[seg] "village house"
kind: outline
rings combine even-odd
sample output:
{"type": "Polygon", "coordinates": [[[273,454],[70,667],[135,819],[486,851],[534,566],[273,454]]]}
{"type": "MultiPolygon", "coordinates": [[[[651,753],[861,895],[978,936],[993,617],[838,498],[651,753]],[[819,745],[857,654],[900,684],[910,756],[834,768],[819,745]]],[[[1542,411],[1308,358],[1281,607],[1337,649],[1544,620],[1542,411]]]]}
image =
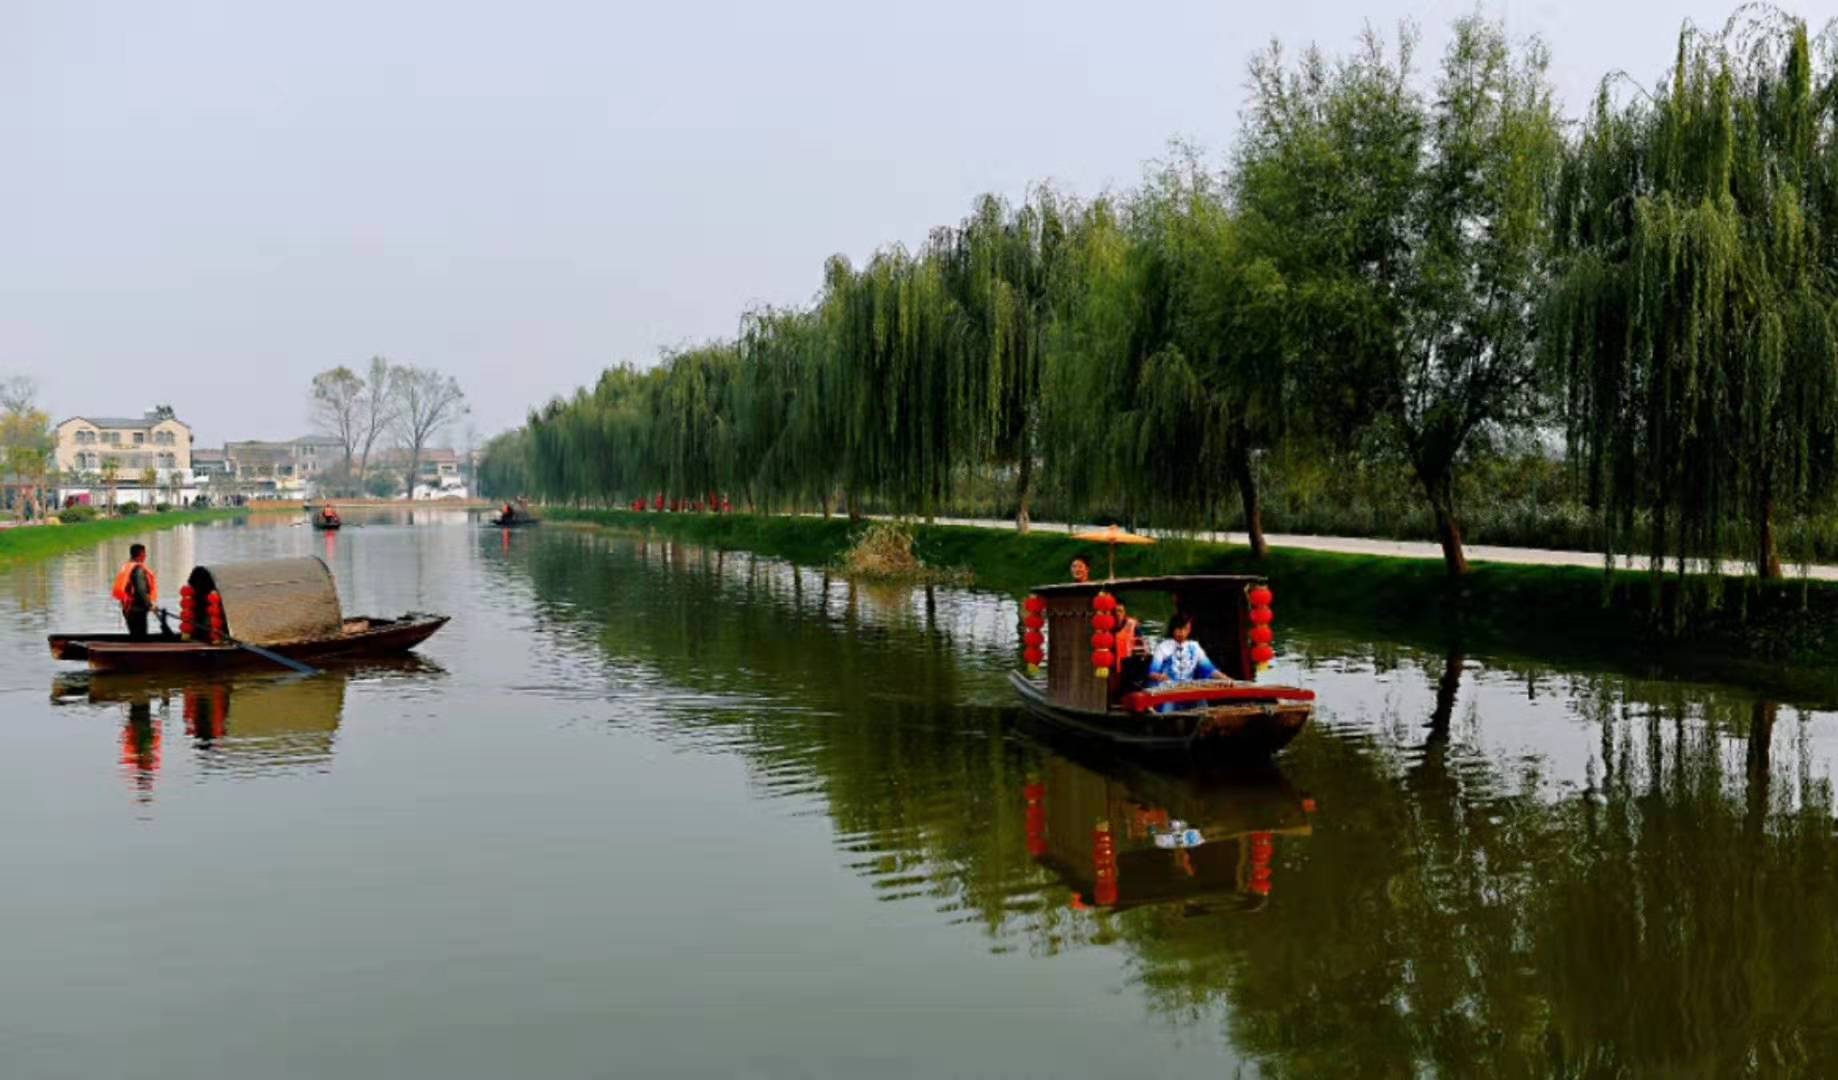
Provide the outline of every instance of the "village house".
{"type": "Polygon", "coordinates": [[[192,432],[190,426],[177,419],[170,407],[161,406],[136,419],[78,415],[56,424],[55,466],[68,484],[101,485],[112,476],[119,494],[151,500],[158,489],[188,485],[192,470],[192,432]],[[142,482],[150,469],[154,477],[153,490],[141,490],[142,482]]]}

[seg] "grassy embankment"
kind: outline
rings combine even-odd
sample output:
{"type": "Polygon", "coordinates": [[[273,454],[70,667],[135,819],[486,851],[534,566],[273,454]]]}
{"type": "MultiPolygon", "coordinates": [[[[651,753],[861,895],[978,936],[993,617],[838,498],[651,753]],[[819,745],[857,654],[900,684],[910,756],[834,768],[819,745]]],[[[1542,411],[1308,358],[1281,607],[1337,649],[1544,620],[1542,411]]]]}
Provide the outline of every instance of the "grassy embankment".
{"type": "Polygon", "coordinates": [[[246,510],[202,510],[148,513],[69,524],[23,526],[0,530],[0,565],[45,557],[83,548],[111,538],[139,535],[182,525],[212,522],[242,516],[246,510]]]}
{"type": "MultiPolygon", "coordinates": [[[[1480,563],[1461,581],[1450,582],[1440,561],[1279,549],[1256,561],[1243,547],[1186,541],[1117,549],[1117,576],[1164,573],[1251,573],[1266,576],[1277,591],[1279,619],[1304,627],[1378,632],[1428,647],[1518,653],[1553,661],[1570,659],[1730,680],[1810,700],[1838,701],[1838,583],[1728,580],[1715,607],[1689,615],[1682,629],[1666,628],[1654,613],[1652,578],[1641,572],[1617,572],[1609,579],[1596,569],[1480,563]]],[[[667,534],[715,547],[756,551],[811,565],[835,565],[858,529],[843,519],[737,515],[674,515],[556,508],[545,512],[551,520],[667,534]]],[[[1018,593],[1033,584],[1061,579],[1073,553],[1092,549],[1102,570],[1104,552],[1062,534],[916,525],[915,550],[928,566],[969,568],[978,587],[1018,593]]]]}

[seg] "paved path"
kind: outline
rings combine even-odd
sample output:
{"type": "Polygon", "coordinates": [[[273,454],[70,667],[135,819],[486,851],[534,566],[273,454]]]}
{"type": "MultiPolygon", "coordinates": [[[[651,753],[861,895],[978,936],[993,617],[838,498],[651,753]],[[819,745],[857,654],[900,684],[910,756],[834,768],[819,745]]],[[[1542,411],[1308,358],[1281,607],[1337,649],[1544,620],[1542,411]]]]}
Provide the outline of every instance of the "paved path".
{"type": "MultiPolygon", "coordinates": [[[[1270,547],[1402,558],[1442,560],[1441,545],[1429,542],[1294,534],[1266,534],[1270,547]]],[[[1600,552],[1468,544],[1466,552],[1470,562],[1602,568],[1604,559],[1600,552]]],[[[990,519],[938,518],[938,524],[1009,530],[1014,529],[1013,521],[990,519]]],[[[1201,532],[1192,538],[1225,544],[1246,545],[1249,539],[1245,533],[1201,532]]],[[[1838,565],[1816,564],[1806,568],[1807,577],[1819,580],[1838,580],[1838,565]]],[[[1033,522],[1035,531],[1069,532],[1073,528],[1063,523],[1033,522]]],[[[1726,562],[1725,573],[1737,577],[1750,571],[1749,563],[1726,562]]],[[[1645,569],[1649,562],[1643,558],[1623,558],[1618,565],[1628,569],[1645,569]]],[[[1786,570],[1788,578],[1798,576],[1799,568],[1789,565],[1786,570]]]]}

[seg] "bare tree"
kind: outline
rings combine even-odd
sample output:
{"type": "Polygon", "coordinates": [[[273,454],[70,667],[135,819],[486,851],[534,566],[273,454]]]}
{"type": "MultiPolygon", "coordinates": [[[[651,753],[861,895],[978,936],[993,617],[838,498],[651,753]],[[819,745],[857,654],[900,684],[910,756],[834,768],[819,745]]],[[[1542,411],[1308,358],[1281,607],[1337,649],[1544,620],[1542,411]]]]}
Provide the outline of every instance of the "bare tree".
{"type": "Polygon", "coordinates": [[[394,384],[398,370],[381,356],[373,356],[357,409],[354,427],[354,445],[358,454],[358,484],[360,489],[366,489],[369,460],[377,442],[394,424],[398,402],[394,384]]]}
{"type": "Polygon", "coordinates": [[[365,412],[366,381],[349,368],[342,365],[317,374],[312,381],[310,404],[311,422],[315,428],[338,439],[343,452],[343,465],[347,473],[351,471],[357,448],[360,424],[365,412]]]}
{"type": "Polygon", "coordinates": [[[410,453],[406,479],[407,497],[412,500],[422,452],[428,444],[443,428],[469,412],[457,380],[431,368],[405,366],[394,369],[392,380],[396,405],[396,430],[403,446],[410,453]]]}
{"type": "Polygon", "coordinates": [[[37,395],[37,387],[34,380],[26,376],[12,376],[0,381],[0,409],[9,414],[17,415],[34,409],[37,395]]]}

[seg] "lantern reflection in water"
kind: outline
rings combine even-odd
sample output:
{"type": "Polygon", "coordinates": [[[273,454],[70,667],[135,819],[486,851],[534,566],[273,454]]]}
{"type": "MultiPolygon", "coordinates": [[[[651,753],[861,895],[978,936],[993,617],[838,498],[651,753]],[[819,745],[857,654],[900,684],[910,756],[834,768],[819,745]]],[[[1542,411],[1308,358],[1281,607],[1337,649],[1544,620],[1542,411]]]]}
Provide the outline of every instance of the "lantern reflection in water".
{"type": "Polygon", "coordinates": [[[1273,892],[1276,836],[1308,836],[1312,805],[1273,768],[1209,778],[1168,775],[1142,768],[1082,763],[1050,755],[1025,787],[1027,844],[1030,856],[1057,875],[1071,892],[1071,906],[1118,910],[1178,902],[1192,909],[1254,910],[1264,905],[1273,892]]]}

